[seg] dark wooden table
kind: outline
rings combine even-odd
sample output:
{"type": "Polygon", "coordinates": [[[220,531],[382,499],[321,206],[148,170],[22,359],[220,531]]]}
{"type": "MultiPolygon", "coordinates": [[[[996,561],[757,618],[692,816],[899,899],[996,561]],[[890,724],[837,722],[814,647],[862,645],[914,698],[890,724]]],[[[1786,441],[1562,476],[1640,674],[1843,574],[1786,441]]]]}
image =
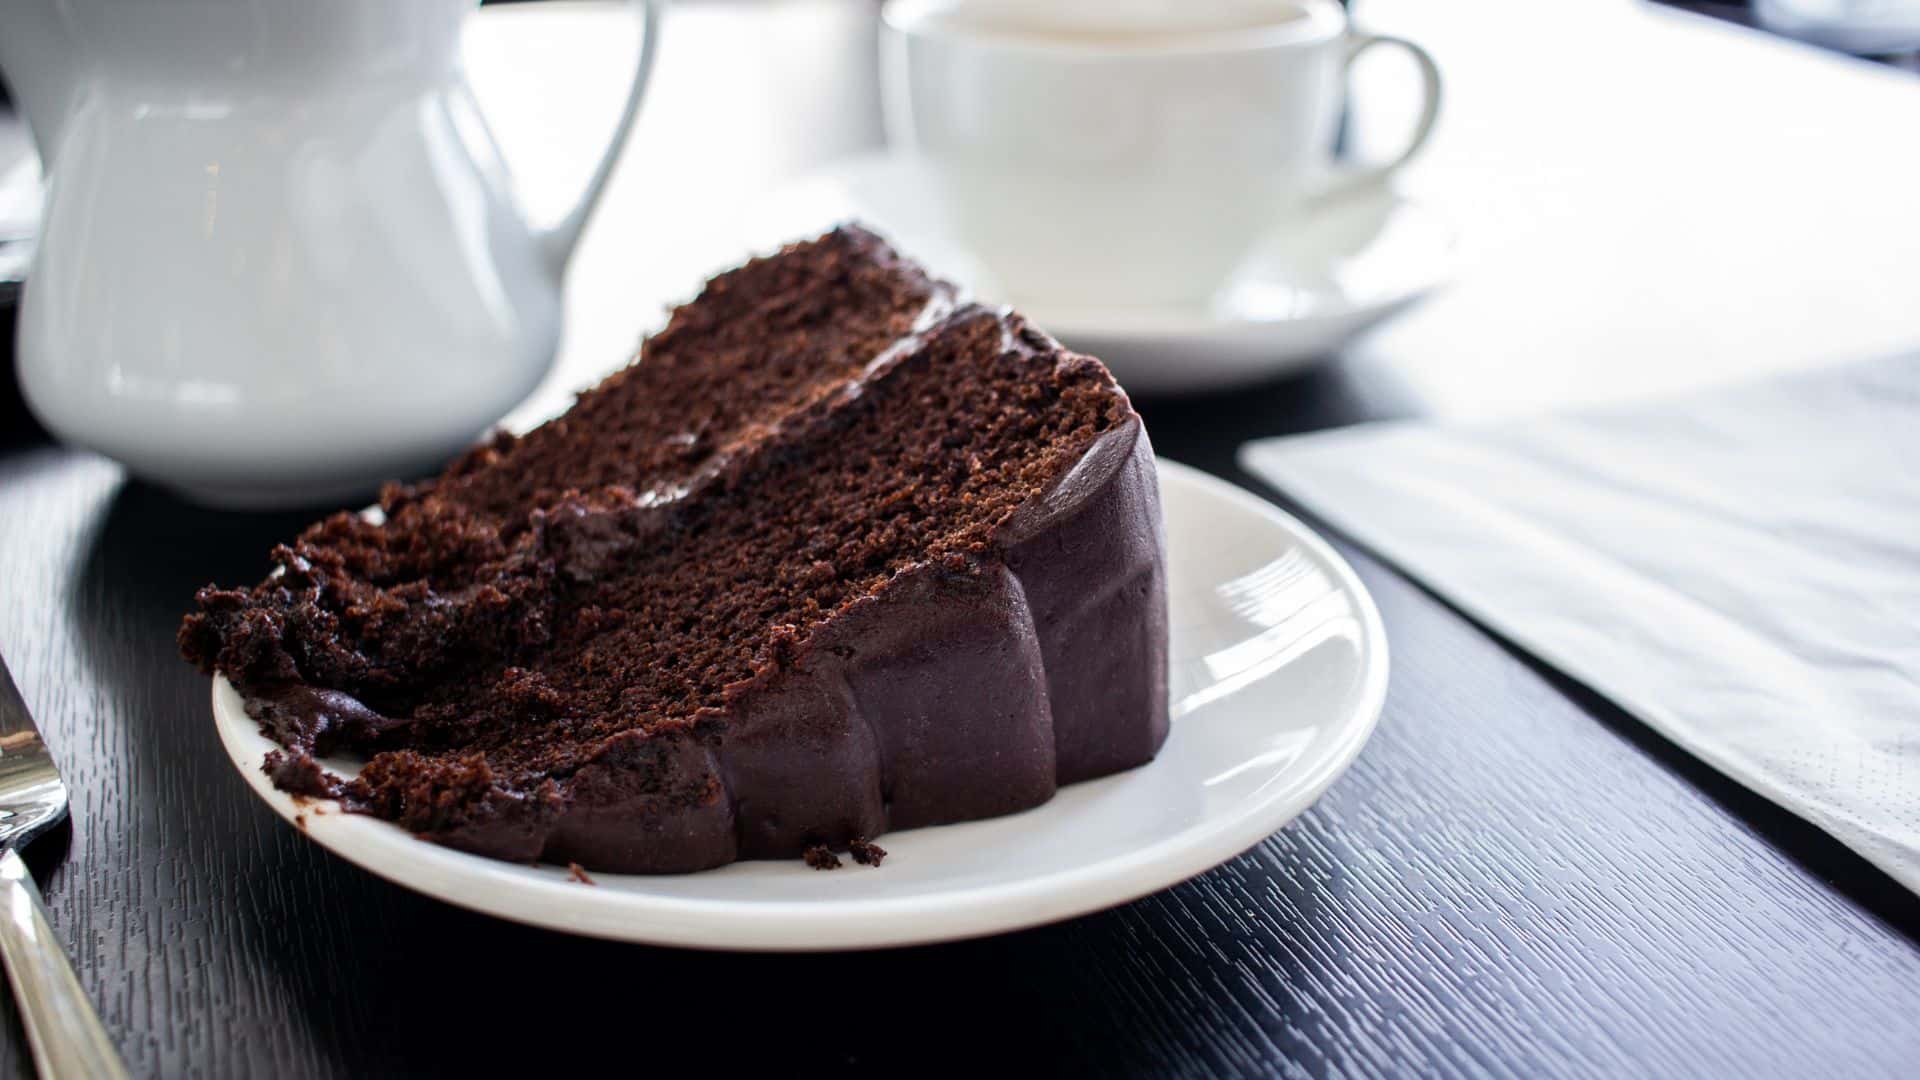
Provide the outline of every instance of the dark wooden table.
{"type": "MultiPolygon", "coordinates": [[[[196,585],[254,579],[268,547],[306,519],[203,512],[13,423],[0,447],[0,646],[75,792],[74,821],[30,850],[58,931],[136,1074],[297,1076],[577,1068],[660,1071],[692,1053],[725,1070],[849,1067],[886,1071],[1051,1068],[1119,1074],[1898,1076],[1920,1068],[1920,901],[1815,830],[1689,758],[1593,695],[1526,659],[1363,552],[1342,548],[1380,602],[1396,663],[1381,727],[1352,771],[1303,817],[1244,856],[1179,887],[1110,912],[990,940],[884,953],[789,957],[701,954],[569,938],[465,913],[387,884],[312,846],[253,799],[215,741],[204,680],[175,658],[171,635],[196,585]]],[[[1481,255],[1454,289],[1309,377],[1218,398],[1140,402],[1162,451],[1258,489],[1231,461],[1242,440],[1392,415],[1462,417],[1622,396],[1920,342],[1913,278],[1920,233],[1910,211],[1920,152],[1864,137],[1859,116],[1920,116],[1920,83],[1641,8],[1554,6],[1555,35],[1635,62],[1634,88],[1588,82],[1604,61],[1510,51],[1527,4],[1362,7],[1370,22],[1427,40],[1448,70],[1453,111],[1411,189],[1455,211],[1481,255]],[[1793,197],[1845,175],[1854,197],[1808,207],[1793,197]],[[1646,153],[1674,154],[1659,184],[1641,182],[1646,153]],[[1688,56],[1715,62],[1710,86],[1685,79],[1688,56]]],[[[657,95],[617,190],[575,270],[564,364],[527,417],[618,358],[689,271],[655,260],[772,182],[875,140],[868,3],[818,2],[678,10],[657,95]],[[644,167],[669,144],[673,170],[644,167]]],[[[569,172],[544,165],[573,135],[553,128],[577,67],[565,59],[624,47],[604,12],[515,9],[481,16],[474,68],[537,206],[564,203],[569,172]]],[[[11,1003],[0,1036],[0,1073],[28,1071],[11,1003]]],[[[604,116],[582,106],[580,146],[604,116]]]]}

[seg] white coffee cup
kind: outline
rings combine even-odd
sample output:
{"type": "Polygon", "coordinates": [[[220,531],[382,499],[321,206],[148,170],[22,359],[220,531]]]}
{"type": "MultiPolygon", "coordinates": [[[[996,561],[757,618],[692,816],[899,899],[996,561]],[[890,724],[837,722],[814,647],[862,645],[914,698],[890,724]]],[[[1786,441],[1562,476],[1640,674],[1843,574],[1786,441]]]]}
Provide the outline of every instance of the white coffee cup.
{"type": "Polygon", "coordinates": [[[884,10],[883,59],[889,140],[922,158],[965,243],[982,259],[1003,299],[1048,307],[1187,306],[1201,303],[1228,279],[1234,267],[1304,201],[1350,185],[1379,182],[1415,153],[1432,129],[1441,86],[1437,67],[1425,51],[1405,40],[1355,31],[1334,0],[891,0],[884,10]],[[1411,54],[1424,77],[1422,115],[1408,146],[1388,163],[1337,175],[1331,159],[1348,66],[1358,54],[1377,45],[1396,45],[1411,54]]]}

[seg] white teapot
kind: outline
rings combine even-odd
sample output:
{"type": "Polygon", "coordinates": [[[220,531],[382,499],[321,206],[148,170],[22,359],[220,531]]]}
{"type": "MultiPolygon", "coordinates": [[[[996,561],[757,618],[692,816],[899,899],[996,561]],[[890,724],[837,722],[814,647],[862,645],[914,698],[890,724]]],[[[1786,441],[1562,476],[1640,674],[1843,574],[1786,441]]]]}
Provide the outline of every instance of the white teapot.
{"type": "Polygon", "coordinates": [[[548,231],[531,229],[510,196],[504,167],[460,67],[460,24],[477,0],[6,0],[0,7],[0,65],[37,141],[48,183],[40,245],[22,297],[17,355],[22,390],[35,413],[55,434],[123,461],[132,472],[210,504],[267,507],[343,497],[444,462],[527,395],[552,365],[561,325],[560,277],[639,108],[657,41],[660,0],[632,0],[645,34],[627,102],[612,141],[574,210],[548,231]]]}

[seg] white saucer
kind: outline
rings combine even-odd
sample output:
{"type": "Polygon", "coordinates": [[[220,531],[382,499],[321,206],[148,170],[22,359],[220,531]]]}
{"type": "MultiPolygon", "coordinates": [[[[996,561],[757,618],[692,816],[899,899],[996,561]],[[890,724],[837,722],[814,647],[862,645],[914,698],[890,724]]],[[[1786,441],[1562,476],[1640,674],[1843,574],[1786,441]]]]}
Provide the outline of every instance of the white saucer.
{"type": "Polygon", "coordinates": [[[1458,260],[1458,239],[1449,220],[1380,186],[1353,191],[1276,230],[1210,304],[1189,309],[1136,308],[1061,309],[1039,299],[999,295],[989,270],[969,253],[944,214],[921,167],[905,156],[878,153],[850,158],[777,190],[746,216],[744,241],[754,250],[768,250],[844,221],[859,220],[888,236],[905,252],[989,302],[1011,303],[1068,346],[1101,358],[1128,389],[1137,393],[1196,392],[1249,384],[1308,367],[1331,356],[1346,341],[1422,298],[1450,277],[1458,260]]]}
{"type": "MultiPolygon", "coordinates": [[[[799,860],[748,862],[685,876],[594,875],[595,887],[572,881],[564,869],[503,863],[439,847],[374,818],[344,814],[326,800],[298,805],[262,773],[262,758],[271,748],[224,677],[214,682],[213,707],[221,739],[239,771],[262,799],[326,848],[395,883],[470,909],[563,931],[645,943],[742,950],[854,949],[952,940],[1038,925],[1109,907],[1187,879],[1253,846],[1302,812],[1353,761],[1375,724],[1387,686],[1387,642],[1372,600],[1346,563],[1304,525],[1250,494],[1182,466],[1163,461],[1160,468],[1170,556],[1173,716],[1172,733],[1156,761],[1127,773],[1068,787],[1042,807],[1004,818],[887,834],[885,865],[815,872],[799,860]]],[[[351,775],[354,764],[336,760],[329,767],[351,775]]]]}

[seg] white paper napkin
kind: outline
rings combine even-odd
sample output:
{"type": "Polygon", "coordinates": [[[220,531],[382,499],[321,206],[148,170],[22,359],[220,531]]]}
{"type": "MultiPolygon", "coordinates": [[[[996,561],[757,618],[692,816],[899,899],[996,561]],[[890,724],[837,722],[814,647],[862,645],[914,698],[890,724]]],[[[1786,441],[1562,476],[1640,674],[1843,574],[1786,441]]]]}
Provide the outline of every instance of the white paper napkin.
{"type": "Polygon", "coordinates": [[[1590,686],[1717,769],[1819,826],[1915,891],[1920,893],[1920,357],[1838,367],[1649,405],[1468,428],[1394,422],[1253,443],[1241,450],[1245,466],[1525,649],[1590,686]]]}

